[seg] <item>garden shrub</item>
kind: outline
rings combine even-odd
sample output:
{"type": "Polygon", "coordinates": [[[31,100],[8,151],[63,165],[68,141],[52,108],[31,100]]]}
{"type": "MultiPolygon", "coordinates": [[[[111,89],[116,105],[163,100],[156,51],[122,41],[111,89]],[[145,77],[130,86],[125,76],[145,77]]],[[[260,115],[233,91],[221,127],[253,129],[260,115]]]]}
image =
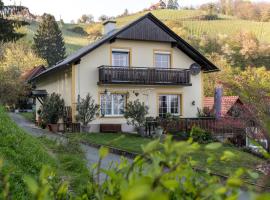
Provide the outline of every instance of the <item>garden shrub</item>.
{"type": "Polygon", "coordinates": [[[64,108],[65,104],[63,98],[62,100],[61,95],[54,93],[53,93],[47,97],[46,97],[41,108],[41,117],[43,121],[47,124],[56,124],[60,118],[62,115],[63,117],[64,108]]]}
{"type": "Polygon", "coordinates": [[[146,116],[148,113],[149,108],[143,103],[142,103],[138,100],[134,100],[136,101],[131,101],[127,103],[126,108],[124,114],[125,119],[126,117],[127,123],[128,124],[133,126],[137,129],[144,127],[146,122],[146,116]]]}
{"type": "Polygon", "coordinates": [[[88,95],[84,98],[80,99],[80,101],[77,106],[78,116],[77,114],[76,118],[80,123],[81,121],[83,125],[86,126],[98,116],[99,112],[99,107],[101,107],[97,104],[96,104],[94,100],[90,94],[86,94],[88,95]]]}
{"type": "Polygon", "coordinates": [[[196,126],[193,126],[191,130],[190,135],[193,139],[193,140],[202,144],[212,142],[213,140],[211,133],[208,132],[196,126]]]}
{"type": "Polygon", "coordinates": [[[83,28],[79,26],[75,26],[75,27],[67,29],[68,31],[79,34],[83,36],[87,36],[88,34],[83,28]]]}

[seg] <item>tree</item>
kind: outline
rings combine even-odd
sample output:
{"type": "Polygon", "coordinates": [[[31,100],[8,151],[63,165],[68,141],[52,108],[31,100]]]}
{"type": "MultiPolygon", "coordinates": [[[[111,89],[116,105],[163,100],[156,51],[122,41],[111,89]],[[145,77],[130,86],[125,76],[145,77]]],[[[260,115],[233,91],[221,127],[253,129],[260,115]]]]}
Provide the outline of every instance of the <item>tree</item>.
{"type": "Polygon", "coordinates": [[[174,0],[168,0],[167,7],[167,9],[174,9],[174,0]]]}
{"type": "Polygon", "coordinates": [[[1,46],[2,52],[2,56],[0,59],[0,104],[15,106],[18,102],[20,100],[27,98],[29,86],[21,78],[21,74],[26,70],[35,66],[41,65],[45,65],[46,61],[38,57],[34,52],[29,45],[21,42],[14,43],[6,43],[1,46]]]}
{"type": "Polygon", "coordinates": [[[43,121],[47,124],[54,124],[58,123],[58,120],[62,117],[64,113],[64,109],[65,103],[63,99],[62,100],[61,95],[54,93],[52,93],[52,94],[45,98],[41,108],[41,117],[43,121]]]}
{"type": "Polygon", "coordinates": [[[124,117],[126,118],[127,122],[127,124],[134,126],[141,135],[142,133],[143,132],[139,129],[141,129],[144,127],[146,120],[146,116],[148,113],[149,108],[143,103],[141,103],[138,99],[134,101],[132,101],[127,103],[126,109],[124,113],[124,117]]]}
{"type": "Polygon", "coordinates": [[[94,16],[90,14],[88,15],[84,14],[78,19],[78,23],[88,23],[89,24],[94,22],[94,16]]]}
{"type": "Polygon", "coordinates": [[[98,18],[100,19],[98,20],[102,22],[110,19],[111,18],[106,15],[102,15],[98,18]]]}
{"type": "Polygon", "coordinates": [[[124,16],[128,16],[129,14],[129,12],[127,8],[123,11],[125,12],[121,15],[124,16]]]}
{"type": "Polygon", "coordinates": [[[38,55],[46,60],[49,66],[51,66],[55,64],[59,61],[65,58],[66,55],[65,50],[65,46],[61,30],[60,30],[58,25],[53,16],[49,14],[45,14],[42,16],[42,20],[34,37],[34,48],[36,52],[38,55]]]}
{"type": "Polygon", "coordinates": [[[179,9],[179,5],[178,0],[174,0],[174,5],[175,9],[179,9]]]}
{"type": "Polygon", "coordinates": [[[167,4],[167,8],[170,9],[178,9],[179,7],[178,0],[169,0],[167,4]]]}
{"type": "Polygon", "coordinates": [[[13,19],[9,19],[8,17],[10,13],[15,13],[20,11],[21,7],[15,6],[13,6],[5,7],[3,2],[0,0],[0,42],[16,41],[17,40],[24,36],[26,34],[18,33],[17,33],[15,29],[20,27],[23,26],[28,25],[28,23],[26,22],[13,19]]]}
{"type": "Polygon", "coordinates": [[[270,140],[270,100],[269,102],[270,96],[270,72],[263,67],[259,68],[253,68],[249,67],[243,71],[239,71],[235,74],[231,80],[226,80],[222,81],[223,85],[228,88],[240,97],[241,99],[249,109],[252,112],[253,118],[256,122],[258,124],[269,134],[265,136],[268,138],[268,143],[270,140]]]}
{"type": "Polygon", "coordinates": [[[87,126],[90,122],[94,120],[97,115],[98,117],[99,111],[99,105],[95,103],[95,102],[91,95],[89,94],[87,94],[87,95],[85,98],[81,99],[77,106],[78,115],[77,116],[77,120],[81,122],[82,122],[83,126],[87,126]]]}

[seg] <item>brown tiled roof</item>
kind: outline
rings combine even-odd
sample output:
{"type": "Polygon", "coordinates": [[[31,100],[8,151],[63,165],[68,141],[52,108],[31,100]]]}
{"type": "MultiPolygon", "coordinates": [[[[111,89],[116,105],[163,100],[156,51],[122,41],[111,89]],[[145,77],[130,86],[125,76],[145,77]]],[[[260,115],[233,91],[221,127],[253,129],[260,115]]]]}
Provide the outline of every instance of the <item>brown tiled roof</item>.
{"type": "Polygon", "coordinates": [[[27,82],[32,79],[32,78],[36,76],[42,72],[46,70],[46,69],[42,64],[41,66],[37,66],[28,70],[26,70],[26,71],[22,73],[21,78],[23,81],[27,82]]]}
{"type": "MultiPolygon", "coordinates": [[[[239,102],[238,101],[242,103],[240,100],[239,96],[224,96],[222,97],[221,110],[221,116],[226,116],[229,111],[235,103],[239,102]]],[[[211,110],[215,109],[214,108],[214,97],[205,97],[204,100],[204,107],[206,107],[210,109],[211,110]]]]}

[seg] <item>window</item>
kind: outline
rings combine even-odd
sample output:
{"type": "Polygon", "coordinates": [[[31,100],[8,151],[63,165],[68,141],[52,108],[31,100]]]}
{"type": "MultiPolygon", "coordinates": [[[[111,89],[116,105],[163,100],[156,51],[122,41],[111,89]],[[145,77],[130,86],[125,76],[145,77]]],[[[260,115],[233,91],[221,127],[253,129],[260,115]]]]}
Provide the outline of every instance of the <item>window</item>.
{"type": "Polygon", "coordinates": [[[180,115],[180,95],[160,95],[159,98],[159,116],[161,117],[165,117],[166,115],[166,113],[171,113],[173,115],[180,115]]]}
{"type": "Polygon", "coordinates": [[[128,67],[130,65],[129,52],[128,50],[113,50],[112,53],[112,65],[115,66],[124,67],[128,67]]]}
{"type": "Polygon", "coordinates": [[[102,94],[101,97],[101,114],[104,116],[123,116],[124,112],[126,95],[120,94],[112,94],[108,95],[106,94],[102,94]]]}
{"type": "Polygon", "coordinates": [[[171,56],[170,52],[155,52],[154,57],[155,67],[160,68],[170,68],[171,64],[170,62],[171,60],[171,56]]]}

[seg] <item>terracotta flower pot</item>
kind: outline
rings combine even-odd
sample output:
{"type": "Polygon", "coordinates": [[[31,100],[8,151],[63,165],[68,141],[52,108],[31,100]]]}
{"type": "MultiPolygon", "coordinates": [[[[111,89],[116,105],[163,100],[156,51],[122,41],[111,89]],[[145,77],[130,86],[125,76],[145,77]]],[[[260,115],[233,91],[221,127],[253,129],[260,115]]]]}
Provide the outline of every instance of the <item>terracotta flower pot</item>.
{"type": "Polygon", "coordinates": [[[59,125],[57,124],[48,124],[49,131],[55,133],[59,132],[58,131],[58,129],[59,125]]]}

